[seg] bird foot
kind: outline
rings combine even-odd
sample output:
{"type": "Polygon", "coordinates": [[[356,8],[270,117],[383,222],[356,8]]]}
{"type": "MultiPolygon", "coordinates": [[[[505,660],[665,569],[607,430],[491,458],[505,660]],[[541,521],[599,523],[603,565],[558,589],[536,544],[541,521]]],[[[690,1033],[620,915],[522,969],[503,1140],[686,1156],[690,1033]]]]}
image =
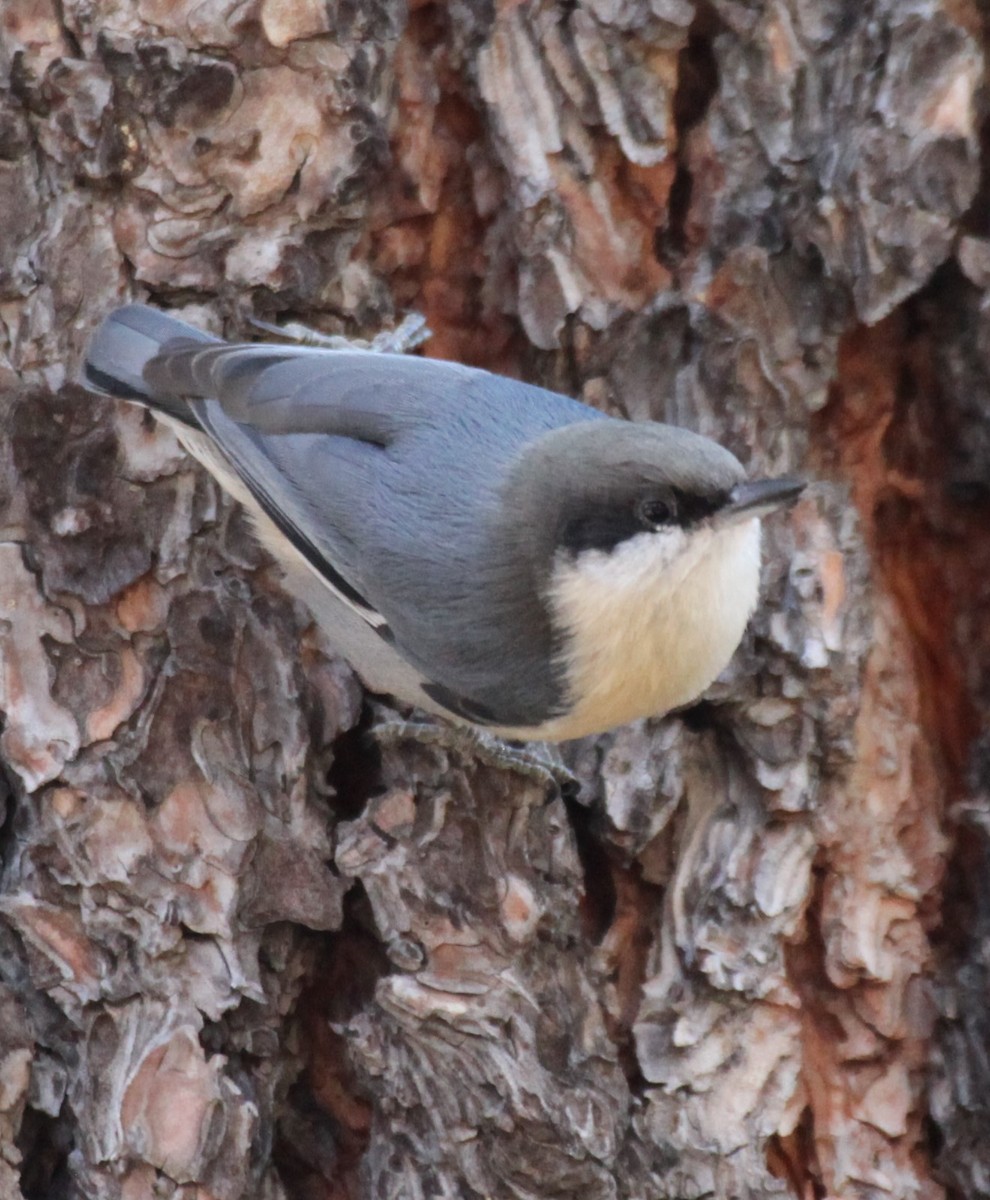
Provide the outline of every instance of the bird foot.
{"type": "Polygon", "coordinates": [[[324,333],[295,322],[289,322],[281,326],[253,317],[249,318],[251,324],[263,331],[303,346],[313,346],[336,350],[359,349],[382,353],[407,353],[416,349],[428,340],[431,334],[423,315],[415,312],[406,315],[395,329],[381,331],[371,339],[351,338],[341,335],[324,333]]]}
{"type": "Polygon", "coordinates": [[[448,725],[440,722],[396,719],[387,719],[374,725],[370,733],[380,743],[394,746],[406,740],[413,740],[423,745],[436,746],[500,770],[510,770],[536,781],[549,790],[565,794],[576,791],[580,784],[565,763],[556,747],[546,743],[510,743],[490,733],[473,727],[448,725]]]}

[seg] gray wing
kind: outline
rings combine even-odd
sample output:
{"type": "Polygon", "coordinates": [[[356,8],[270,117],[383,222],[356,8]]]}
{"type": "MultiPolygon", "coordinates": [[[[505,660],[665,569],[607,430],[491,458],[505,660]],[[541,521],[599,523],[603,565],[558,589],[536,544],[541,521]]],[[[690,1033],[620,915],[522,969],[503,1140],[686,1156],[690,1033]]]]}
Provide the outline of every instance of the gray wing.
{"type": "Polygon", "coordinates": [[[394,553],[391,535],[414,547],[456,533],[472,542],[472,525],[496,499],[505,471],[524,444],[548,429],[601,415],[564,396],[454,363],[378,353],[215,343],[167,348],[147,364],[143,375],[155,398],[185,397],[198,424],[208,432],[265,509],[285,514],[299,535],[322,552],[360,590],[376,591],[371,566],[380,552],[394,553]]]}
{"type": "Polygon", "coordinates": [[[278,347],[266,344],[180,343],[159,353],[144,367],[144,380],[154,396],[166,399],[174,395],[216,399],[227,417],[267,434],[333,434],[381,445],[428,416],[438,405],[454,406],[478,376],[494,381],[497,377],[455,363],[371,352],[300,347],[278,347]]]}
{"type": "Polygon", "coordinates": [[[153,393],[191,397],[190,409],[258,502],[321,574],[428,679],[427,693],[462,716],[508,726],[537,723],[560,698],[549,667],[552,652],[545,614],[529,579],[509,578],[513,567],[492,547],[504,476],[525,443],[549,429],[602,415],[564,396],[456,364],[362,351],[187,344],[166,350],[148,364],[143,375],[153,393]],[[529,606],[528,620],[521,620],[520,606],[529,606]]]}

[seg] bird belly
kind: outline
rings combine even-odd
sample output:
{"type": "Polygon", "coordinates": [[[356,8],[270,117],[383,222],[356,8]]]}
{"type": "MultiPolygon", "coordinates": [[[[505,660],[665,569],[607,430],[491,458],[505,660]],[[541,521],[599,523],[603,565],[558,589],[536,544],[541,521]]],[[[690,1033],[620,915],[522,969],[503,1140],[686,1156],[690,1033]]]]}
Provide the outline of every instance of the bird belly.
{"type": "Polygon", "coordinates": [[[755,519],[721,528],[702,528],[680,535],[643,533],[610,552],[592,551],[557,566],[550,598],[556,626],[566,631],[563,664],[572,708],[527,735],[550,740],[563,740],[599,732],[642,717],[661,714],[691,702],[710,685],[731,659],[757,601],[760,561],[760,523],[755,519]]]}

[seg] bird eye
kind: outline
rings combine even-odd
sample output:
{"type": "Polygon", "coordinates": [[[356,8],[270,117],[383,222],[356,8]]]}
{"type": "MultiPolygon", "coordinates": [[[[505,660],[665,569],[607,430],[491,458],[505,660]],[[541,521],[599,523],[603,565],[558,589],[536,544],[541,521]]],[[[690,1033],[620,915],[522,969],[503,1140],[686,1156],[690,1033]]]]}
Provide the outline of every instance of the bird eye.
{"type": "Polygon", "coordinates": [[[677,512],[676,503],[673,497],[660,497],[656,496],[641,501],[638,506],[637,514],[641,522],[649,528],[654,529],[674,523],[677,518],[677,512]]]}

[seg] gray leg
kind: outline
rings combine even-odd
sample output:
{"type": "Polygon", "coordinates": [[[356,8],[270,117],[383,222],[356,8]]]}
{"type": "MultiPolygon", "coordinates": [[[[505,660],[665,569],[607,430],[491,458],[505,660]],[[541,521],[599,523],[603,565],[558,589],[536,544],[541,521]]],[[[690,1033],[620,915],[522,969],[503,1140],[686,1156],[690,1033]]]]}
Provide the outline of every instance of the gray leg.
{"type": "Polygon", "coordinates": [[[370,340],[327,334],[293,322],[280,326],[252,317],[249,323],[264,331],[303,346],[317,346],[330,349],[360,349],[383,353],[404,353],[412,351],[428,340],[431,335],[424,316],[418,313],[408,313],[395,329],[380,332],[370,340]]]}
{"type": "Polygon", "coordinates": [[[407,314],[395,329],[382,331],[372,339],[369,348],[373,351],[385,353],[408,353],[425,343],[432,335],[426,324],[426,318],[421,314],[413,312],[407,314]]]}
{"type": "Polygon", "coordinates": [[[534,780],[555,791],[576,789],[579,783],[566,765],[556,747],[542,742],[512,744],[476,727],[453,725],[427,719],[407,720],[388,717],[372,726],[371,733],[377,742],[393,746],[407,740],[438,747],[497,769],[514,771],[534,780]]]}

